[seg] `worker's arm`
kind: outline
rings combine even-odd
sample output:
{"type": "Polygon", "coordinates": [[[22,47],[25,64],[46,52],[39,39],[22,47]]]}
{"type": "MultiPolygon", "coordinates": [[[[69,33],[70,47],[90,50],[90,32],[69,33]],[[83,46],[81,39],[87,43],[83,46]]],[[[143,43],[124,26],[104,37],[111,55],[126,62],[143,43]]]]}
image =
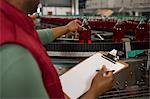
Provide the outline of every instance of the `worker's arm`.
{"type": "Polygon", "coordinates": [[[41,40],[43,44],[47,44],[60,36],[69,32],[73,32],[81,29],[81,25],[80,27],[81,22],[78,20],[74,20],[70,22],[66,25],[64,26],[55,27],[57,28],[47,29],[37,30],[38,33],[41,40]]]}
{"type": "Polygon", "coordinates": [[[59,27],[53,28],[52,29],[52,30],[54,34],[55,39],[56,38],[66,33],[70,32],[74,32],[81,29],[81,25],[80,27],[81,21],[77,20],[72,20],[74,21],[69,22],[67,25],[59,27]]]}
{"type": "Polygon", "coordinates": [[[12,44],[8,44],[1,46],[0,51],[0,66],[1,70],[0,74],[1,78],[0,80],[1,84],[1,98],[4,99],[48,99],[48,96],[42,81],[41,72],[36,61],[30,52],[26,49],[21,46],[12,44]]]}

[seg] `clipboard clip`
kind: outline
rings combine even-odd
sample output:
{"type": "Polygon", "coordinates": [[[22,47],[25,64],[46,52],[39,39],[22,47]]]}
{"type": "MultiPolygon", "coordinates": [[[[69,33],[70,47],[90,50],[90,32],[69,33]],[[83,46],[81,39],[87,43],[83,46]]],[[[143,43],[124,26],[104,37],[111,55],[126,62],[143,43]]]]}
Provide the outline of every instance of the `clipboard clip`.
{"type": "Polygon", "coordinates": [[[117,56],[117,50],[114,49],[107,54],[108,55],[103,54],[102,57],[111,62],[115,64],[116,62],[119,58],[119,56],[117,56]]]}

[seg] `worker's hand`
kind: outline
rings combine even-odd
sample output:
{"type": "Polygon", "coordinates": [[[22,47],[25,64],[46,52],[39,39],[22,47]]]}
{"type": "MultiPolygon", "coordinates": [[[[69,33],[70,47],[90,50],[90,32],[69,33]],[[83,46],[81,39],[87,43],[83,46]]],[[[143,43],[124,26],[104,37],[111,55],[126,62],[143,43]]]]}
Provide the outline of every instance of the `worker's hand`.
{"type": "Polygon", "coordinates": [[[103,67],[96,75],[93,79],[91,86],[87,93],[83,96],[86,96],[83,98],[89,99],[93,99],[99,96],[100,95],[101,95],[105,92],[111,89],[113,85],[113,73],[111,72],[106,73],[108,71],[106,67],[104,65],[103,67]],[[106,75],[104,77],[104,72],[106,75]]]}
{"type": "Polygon", "coordinates": [[[70,22],[66,25],[68,32],[72,32],[79,31],[82,29],[81,25],[81,21],[76,19],[77,20],[74,20],[70,22]]]}

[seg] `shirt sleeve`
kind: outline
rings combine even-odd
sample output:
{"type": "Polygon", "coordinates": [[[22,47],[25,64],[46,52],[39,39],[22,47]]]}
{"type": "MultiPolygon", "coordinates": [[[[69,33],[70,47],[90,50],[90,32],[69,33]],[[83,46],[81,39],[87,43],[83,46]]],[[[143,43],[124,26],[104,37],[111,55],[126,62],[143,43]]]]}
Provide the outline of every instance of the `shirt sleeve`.
{"type": "Polygon", "coordinates": [[[3,45],[0,49],[0,61],[1,59],[0,66],[1,70],[0,74],[1,78],[0,80],[1,84],[1,98],[4,99],[48,99],[48,96],[45,88],[42,81],[41,72],[36,61],[33,57],[31,53],[26,49],[21,46],[13,44],[5,44],[7,45],[3,45]]]}
{"type": "Polygon", "coordinates": [[[53,33],[51,29],[40,29],[42,30],[37,30],[39,36],[41,41],[42,41],[43,45],[47,44],[51,42],[55,39],[53,33]]]}

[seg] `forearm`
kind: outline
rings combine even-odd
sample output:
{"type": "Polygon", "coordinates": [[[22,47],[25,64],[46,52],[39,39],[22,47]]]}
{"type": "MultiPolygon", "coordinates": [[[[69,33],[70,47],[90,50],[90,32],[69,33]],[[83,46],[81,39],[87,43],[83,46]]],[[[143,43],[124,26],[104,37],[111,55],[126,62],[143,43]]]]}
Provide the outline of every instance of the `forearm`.
{"type": "Polygon", "coordinates": [[[82,97],[81,95],[81,99],[96,99],[97,96],[96,96],[94,91],[90,90],[88,90],[82,97]]]}
{"type": "Polygon", "coordinates": [[[54,28],[51,29],[53,33],[55,39],[64,34],[69,32],[69,30],[67,26],[66,24],[66,26],[62,26],[54,28]]]}
{"type": "Polygon", "coordinates": [[[103,94],[103,91],[97,91],[94,89],[90,89],[80,98],[83,99],[95,99],[99,96],[103,94]]]}
{"type": "Polygon", "coordinates": [[[86,93],[82,96],[81,95],[81,99],[96,99],[96,97],[91,93],[88,92],[86,93]]]}

